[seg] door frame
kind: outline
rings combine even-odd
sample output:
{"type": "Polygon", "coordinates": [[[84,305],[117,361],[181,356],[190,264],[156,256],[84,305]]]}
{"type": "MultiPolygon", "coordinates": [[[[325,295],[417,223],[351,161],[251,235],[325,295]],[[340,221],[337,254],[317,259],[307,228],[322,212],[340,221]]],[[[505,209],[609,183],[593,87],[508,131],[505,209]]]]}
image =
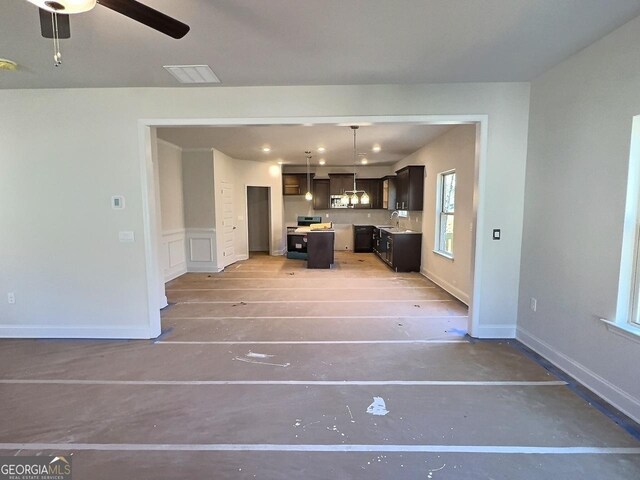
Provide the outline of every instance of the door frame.
{"type": "Polygon", "coordinates": [[[159,219],[159,186],[154,174],[155,168],[154,161],[157,157],[155,127],[223,126],[277,125],[332,124],[372,124],[381,123],[448,125],[476,124],[476,139],[473,205],[473,228],[475,233],[471,251],[471,291],[467,329],[470,336],[480,337],[480,303],[482,288],[482,256],[477,253],[482,252],[484,244],[485,218],[486,177],[488,158],[488,135],[489,119],[487,114],[477,114],[461,115],[386,115],[283,117],[196,118],[159,118],[138,120],[139,146],[141,165],[145,258],[150,330],[160,336],[161,331],[160,309],[167,305],[159,253],[160,238],[159,219]]]}

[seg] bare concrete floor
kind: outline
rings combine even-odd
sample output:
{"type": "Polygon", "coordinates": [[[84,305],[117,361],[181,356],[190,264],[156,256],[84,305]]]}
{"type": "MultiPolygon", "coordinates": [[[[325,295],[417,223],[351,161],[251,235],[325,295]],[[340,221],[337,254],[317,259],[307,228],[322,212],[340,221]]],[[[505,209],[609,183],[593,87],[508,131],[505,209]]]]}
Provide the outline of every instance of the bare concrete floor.
{"type": "Polygon", "coordinates": [[[171,306],[163,311],[164,334],[156,341],[0,341],[0,455],[72,454],[75,479],[383,479],[640,479],[640,443],[508,342],[471,342],[466,336],[467,308],[421,275],[393,273],[371,254],[338,253],[335,270],[307,270],[303,261],[263,256],[235,264],[220,274],[187,274],[166,285],[171,306]],[[383,416],[366,412],[376,396],[384,400],[383,416]]]}

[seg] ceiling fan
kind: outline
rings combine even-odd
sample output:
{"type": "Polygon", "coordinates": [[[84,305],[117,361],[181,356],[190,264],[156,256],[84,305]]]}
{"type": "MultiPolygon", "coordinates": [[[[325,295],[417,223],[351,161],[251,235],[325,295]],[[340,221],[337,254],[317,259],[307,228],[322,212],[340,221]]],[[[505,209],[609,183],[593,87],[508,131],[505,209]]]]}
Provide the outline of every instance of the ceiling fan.
{"type": "Polygon", "coordinates": [[[169,16],[135,0],[59,0],[55,1],[43,0],[26,0],[40,8],[40,20],[42,37],[54,39],[54,47],[56,51],[54,57],[56,67],[61,63],[58,40],[70,38],[70,30],[69,15],[90,11],[98,4],[117,12],[175,39],[179,39],[185,36],[190,30],[189,26],[169,16]]]}

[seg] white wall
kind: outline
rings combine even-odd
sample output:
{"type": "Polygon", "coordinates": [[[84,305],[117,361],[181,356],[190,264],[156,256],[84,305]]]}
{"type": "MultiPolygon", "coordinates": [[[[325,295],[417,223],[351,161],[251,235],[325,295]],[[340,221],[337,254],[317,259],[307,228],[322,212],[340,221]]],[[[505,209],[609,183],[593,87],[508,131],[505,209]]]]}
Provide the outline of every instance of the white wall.
{"type": "Polygon", "coordinates": [[[185,221],[186,229],[186,239],[187,271],[192,272],[218,272],[217,259],[215,213],[214,182],[213,153],[209,148],[205,150],[183,150],[182,159],[185,221]]]}
{"type": "Polygon", "coordinates": [[[473,203],[476,144],[476,127],[472,125],[459,125],[447,131],[413,154],[400,161],[393,169],[397,170],[407,165],[425,165],[424,206],[420,221],[415,220],[421,217],[410,211],[411,220],[401,219],[401,227],[418,230],[420,226],[423,233],[422,242],[422,260],[421,271],[428,277],[468,305],[470,301],[471,287],[471,258],[473,238],[473,203]],[[456,170],[455,214],[454,227],[454,260],[446,258],[434,252],[435,246],[436,205],[438,174],[452,169],[456,170]]]}
{"type": "Polygon", "coordinates": [[[640,112],[640,17],[630,22],[541,76],[532,83],[529,146],[527,166],[526,201],[518,325],[519,338],[586,384],[612,403],[640,421],[640,384],[637,370],[640,358],[640,345],[607,330],[598,318],[615,319],[629,155],[632,118],[640,112]],[[530,297],[537,297],[537,312],[529,308],[530,297]]]}
{"type": "Polygon", "coordinates": [[[168,142],[157,139],[157,158],[161,216],[161,229],[162,237],[160,254],[161,258],[164,280],[168,281],[187,272],[185,226],[183,192],[182,159],[182,149],[168,142]]]}
{"type": "Polygon", "coordinates": [[[187,228],[215,228],[215,214],[213,156],[211,150],[201,151],[194,151],[184,150],[183,155],[183,173],[185,224],[187,228]]]}
{"type": "Polygon", "coordinates": [[[181,229],[185,228],[184,204],[183,195],[182,154],[181,148],[168,142],[158,139],[158,158],[160,198],[161,206],[161,221],[163,231],[181,229]]]}
{"type": "Polygon", "coordinates": [[[494,84],[208,88],[157,88],[0,90],[0,103],[3,109],[0,118],[0,206],[0,293],[16,292],[16,305],[0,302],[0,336],[151,336],[159,334],[153,291],[147,289],[147,270],[144,228],[146,190],[141,185],[141,157],[144,152],[139,121],[143,119],[342,117],[346,122],[356,116],[395,115],[451,115],[482,114],[488,117],[486,181],[479,260],[483,265],[482,294],[475,306],[481,325],[475,335],[507,335],[515,325],[520,260],[524,174],[526,154],[529,95],[528,83],[494,84]],[[109,200],[114,193],[127,196],[127,209],[120,211],[111,210],[109,200]],[[136,243],[118,243],[118,231],[129,230],[136,234],[136,243]],[[490,242],[491,228],[502,227],[504,238],[501,242],[490,242]]]}
{"type": "Polygon", "coordinates": [[[233,185],[233,201],[235,221],[234,251],[235,255],[234,261],[247,259],[249,255],[247,220],[247,186],[271,187],[270,202],[271,228],[270,241],[271,255],[283,254],[284,244],[284,238],[282,182],[281,169],[277,166],[262,162],[234,159],[217,150],[213,150],[216,205],[216,220],[217,260],[219,269],[224,268],[223,243],[221,239],[223,234],[222,215],[223,203],[221,199],[222,183],[227,181],[233,185]]]}

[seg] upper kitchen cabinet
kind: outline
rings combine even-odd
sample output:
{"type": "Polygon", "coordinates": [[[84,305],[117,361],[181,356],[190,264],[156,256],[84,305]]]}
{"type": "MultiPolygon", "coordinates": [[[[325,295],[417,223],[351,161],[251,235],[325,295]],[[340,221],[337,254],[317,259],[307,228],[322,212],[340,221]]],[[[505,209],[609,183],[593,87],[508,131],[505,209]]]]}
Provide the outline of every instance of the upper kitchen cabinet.
{"type": "Polygon", "coordinates": [[[359,204],[354,207],[359,208],[382,209],[382,183],[380,179],[356,179],[356,189],[361,190],[366,192],[370,199],[369,204],[359,204]]]}
{"type": "MultiPolygon", "coordinates": [[[[290,173],[286,174],[282,174],[283,188],[283,195],[304,195],[307,191],[307,177],[306,173],[290,173]]],[[[311,179],[313,179],[314,174],[311,174],[311,179]]]]}
{"type": "Polygon", "coordinates": [[[396,177],[391,175],[382,178],[380,187],[381,189],[380,205],[379,208],[390,210],[395,210],[396,204],[396,177]]]}
{"type": "Polygon", "coordinates": [[[330,208],[330,179],[313,179],[313,206],[314,210],[321,210],[330,208]]]}
{"type": "Polygon", "coordinates": [[[398,210],[404,210],[419,211],[423,210],[424,178],[424,171],[425,167],[423,166],[407,166],[396,172],[396,197],[395,208],[398,210]]]}
{"type": "Polygon", "coordinates": [[[353,190],[353,186],[354,174],[329,174],[330,195],[342,195],[346,191],[353,190]]]}

